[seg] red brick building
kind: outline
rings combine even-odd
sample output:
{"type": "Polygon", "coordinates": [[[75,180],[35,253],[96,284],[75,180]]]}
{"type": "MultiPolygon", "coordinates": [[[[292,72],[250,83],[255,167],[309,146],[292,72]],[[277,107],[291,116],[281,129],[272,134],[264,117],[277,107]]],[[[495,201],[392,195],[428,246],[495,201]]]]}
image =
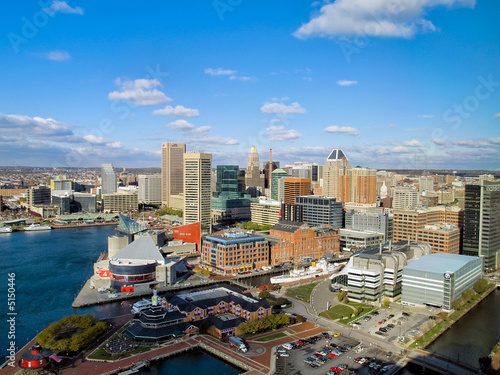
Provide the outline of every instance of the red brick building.
{"type": "Polygon", "coordinates": [[[330,226],[310,227],[305,223],[286,221],[280,221],[270,229],[270,236],[275,237],[275,240],[271,247],[270,261],[272,265],[277,265],[286,262],[297,262],[306,257],[310,257],[313,259],[318,259],[328,254],[334,254],[340,252],[340,240],[339,230],[330,226]]]}

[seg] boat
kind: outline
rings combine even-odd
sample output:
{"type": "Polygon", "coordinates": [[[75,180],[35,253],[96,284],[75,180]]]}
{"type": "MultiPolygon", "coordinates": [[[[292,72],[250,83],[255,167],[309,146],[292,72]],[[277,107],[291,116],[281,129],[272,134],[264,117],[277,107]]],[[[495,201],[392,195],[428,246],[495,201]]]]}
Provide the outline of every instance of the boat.
{"type": "Polygon", "coordinates": [[[151,307],[152,305],[152,301],[147,299],[142,299],[142,300],[135,303],[133,305],[131,312],[134,313],[138,313],[151,307]]]}
{"type": "Polygon", "coordinates": [[[12,232],[12,228],[10,227],[0,227],[0,233],[10,233],[12,232]]]}
{"type": "Polygon", "coordinates": [[[30,226],[24,228],[25,231],[44,231],[53,229],[50,226],[46,225],[35,224],[31,224],[30,226]]]}
{"type": "Polygon", "coordinates": [[[306,269],[291,270],[288,275],[282,275],[273,277],[272,276],[270,280],[271,284],[277,284],[288,283],[331,274],[338,272],[344,267],[344,264],[329,264],[326,260],[322,258],[318,263],[313,262],[311,266],[306,269]]]}

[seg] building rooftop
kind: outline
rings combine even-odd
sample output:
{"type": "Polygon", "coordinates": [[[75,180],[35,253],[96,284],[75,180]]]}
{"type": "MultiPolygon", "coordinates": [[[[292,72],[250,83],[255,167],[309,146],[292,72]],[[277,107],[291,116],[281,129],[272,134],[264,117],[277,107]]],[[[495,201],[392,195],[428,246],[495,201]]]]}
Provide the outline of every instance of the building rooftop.
{"type": "Polygon", "coordinates": [[[451,272],[456,272],[470,261],[478,259],[477,257],[445,253],[432,253],[424,256],[414,261],[405,267],[405,269],[438,273],[451,272]]]}
{"type": "Polygon", "coordinates": [[[333,161],[342,159],[344,156],[347,160],[347,157],[343,152],[341,149],[333,149],[327,159],[327,161],[333,161]]]}
{"type": "Polygon", "coordinates": [[[121,260],[153,261],[156,261],[162,264],[165,262],[164,258],[152,239],[148,236],[141,236],[114,255],[111,259],[116,261],[121,260]]]}
{"type": "Polygon", "coordinates": [[[119,214],[119,224],[117,228],[117,230],[123,233],[128,234],[134,234],[147,230],[147,228],[146,227],[127,217],[121,214],[119,214]]]}
{"type": "Polygon", "coordinates": [[[273,230],[289,232],[293,233],[297,231],[301,226],[306,225],[308,225],[304,222],[297,222],[291,221],[281,220],[271,228],[273,230]]]}

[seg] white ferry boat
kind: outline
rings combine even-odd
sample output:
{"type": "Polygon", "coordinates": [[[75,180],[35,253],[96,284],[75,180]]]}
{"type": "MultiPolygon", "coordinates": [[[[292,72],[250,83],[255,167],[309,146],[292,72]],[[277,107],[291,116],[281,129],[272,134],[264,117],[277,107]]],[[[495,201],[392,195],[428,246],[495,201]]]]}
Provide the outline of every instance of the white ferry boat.
{"type": "Polygon", "coordinates": [[[46,225],[35,224],[31,224],[30,226],[24,228],[25,231],[44,231],[53,229],[50,226],[46,225]]]}
{"type": "Polygon", "coordinates": [[[329,264],[325,259],[321,259],[320,262],[316,263],[313,262],[311,266],[306,269],[291,270],[288,275],[275,276],[270,279],[271,284],[277,284],[286,283],[313,278],[338,272],[343,268],[345,264],[329,264]]]}
{"type": "Polygon", "coordinates": [[[0,233],[12,233],[12,228],[10,227],[0,227],[0,233]]]}
{"type": "Polygon", "coordinates": [[[152,306],[152,300],[144,299],[142,299],[142,300],[135,303],[133,305],[131,312],[134,313],[138,313],[152,306]]]}

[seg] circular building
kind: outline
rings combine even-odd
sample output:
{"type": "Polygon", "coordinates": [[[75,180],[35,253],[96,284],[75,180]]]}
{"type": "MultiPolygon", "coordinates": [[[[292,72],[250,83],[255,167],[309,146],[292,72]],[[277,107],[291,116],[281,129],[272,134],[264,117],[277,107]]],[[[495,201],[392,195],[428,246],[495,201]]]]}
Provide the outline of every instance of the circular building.
{"type": "Polygon", "coordinates": [[[51,350],[46,348],[42,348],[37,342],[30,350],[26,352],[22,355],[21,360],[20,366],[26,368],[43,368],[49,364],[49,358],[52,354],[51,350]]]}
{"type": "Polygon", "coordinates": [[[109,267],[111,283],[112,288],[120,291],[124,287],[128,287],[140,284],[154,282],[156,279],[156,266],[165,264],[165,260],[150,236],[143,236],[138,238],[120,251],[110,258],[109,267]]]}

